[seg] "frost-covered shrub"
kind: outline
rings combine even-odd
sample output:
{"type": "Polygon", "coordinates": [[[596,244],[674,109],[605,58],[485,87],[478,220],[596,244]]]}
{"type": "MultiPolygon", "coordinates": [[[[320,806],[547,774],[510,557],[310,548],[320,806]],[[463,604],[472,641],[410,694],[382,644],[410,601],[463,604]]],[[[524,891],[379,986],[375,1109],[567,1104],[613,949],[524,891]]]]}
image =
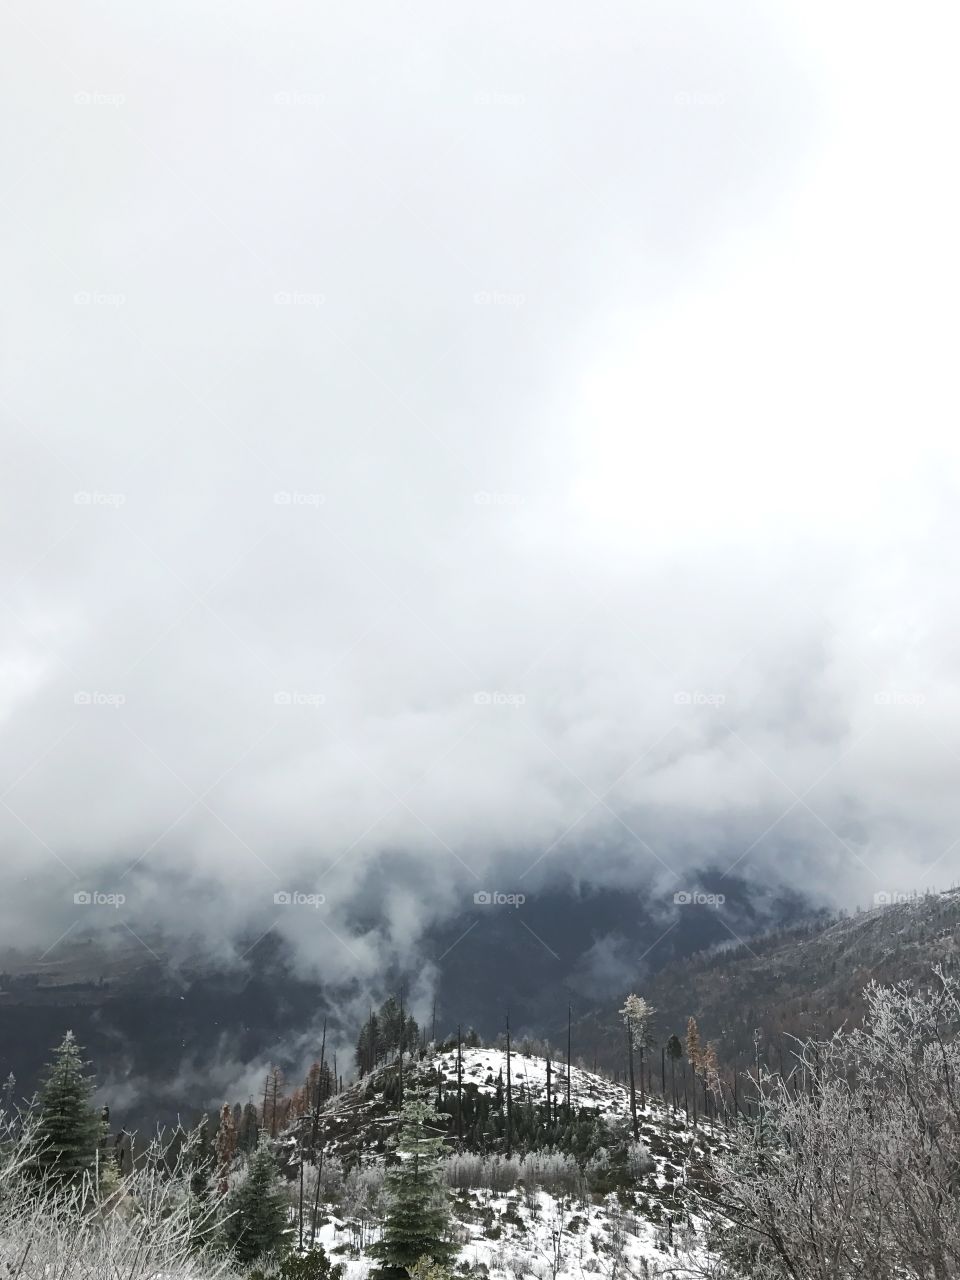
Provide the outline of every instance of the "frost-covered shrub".
{"type": "Polygon", "coordinates": [[[318,1172],[320,1179],[320,1202],[339,1204],[344,1181],[344,1175],[341,1160],[336,1157],[329,1157],[323,1160],[322,1170],[315,1164],[306,1164],[304,1168],[305,1201],[312,1205],[316,1196],[318,1172]]]}
{"type": "Polygon", "coordinates": [[[515,1188],[520,1176],[520,1160],[516,1157],[510,1158],[495,1156],[489,1162],[490,1189],[495,1192],[502,1193],[515,1188]]]}
{"type": "Polygon", "coordinates": [[[828,1280],[846,1280],[850,1277],[954,1277],[960,1275],[960,983],[938,970],[929,989],[867,987],[864,1026],[820,1042],[809,1040],[798,1046],[806,1084],[802,1090],[769,1073],[761,1077],[759,1120],[752,1130],[743,1125],[739,1150],[715,1162],[716,1191],[706,1192],[717,1214],[716,1242],[727,1261],[727,1275],[773,1280],[788,1276],[828,1280]]]}
{"type": "Polygon", "coordinates": [[[339,1202],[343,1212],[348,1217],[361,1219],[382,1218],[384,1206],[383,1202],[385,1178],[385,1171],[381,1164],[351,1169],[344,1177],[339,1190],[339,1202]]]}
{"type": "Polygon", "coordinates": [[[629,1173],[632,1178],[637,1179],[653,1171],[656,1167],[655,1162],[645,1144],[641,1142],[631,1142],[628,1146],[626,1152],[626,1162],[629,1173]]]}
{"type": "Polygon", "coordinates": [[[646,1145],[622,1137],[617,1146],[599,1148],[587,1162],[583,1173],[589,1190],[595,1194],[606,1194],[615,1190],[628,1191],[645,1175],[655,1169],[656,1165],[646,1145]]]}
{"type": "Polygon", "coordinates": [[[609,1179],[610,1167],[610,1152],[605,1148],[600,1148],[588,1161],[584,1170],[585,1177],[588,1185],[592,1190],[600,1188],[609,1179]]]}
{"type": "Polygon", "coordinates": [[[0,1259],[7,1273],[23,1280],[113,1280],[120,1275],[125,1280],[182,1280],[199,1275],[210,1278],[226,1274],[227,1264],[204,1243],[216,1221],[217,1205],[191,1184],[191,1147],[186,1145],[172,1170],[165,1170],[161,1143],[154,1145],[139,1168],[126,1179],[110,1179],[110,1195],[102,1194],[96,1174],[66,1188],[23,1177],[31,1138],[8,1126],[0,1135],[0,1259]]]}
{"type": "Polygon", "coordinates": [[[524,1159],[522,1166],[522,1175],[525,1184],[533,1184],[549,1192],[557,1194],[576,1194],[582,1191],[584,1178],[579,1166],[573,1157],[562,1152],[541,1151],[528,1154],[524,1159]]]}
{"type": "Polygon", "coordinates": [[[477,1188],[502,1194],[521,1185],[527,1190],[538,1187],[552,1193],[581,1194],[583,1189],[583,1175],[575,1159],[566,1153],[547,1151],[528,1152],[524,1157],[485,1156],[468,1152],[453,1153],[444,1161],[445,1185],[456,1189],[477,1188]]]}
{"type": "Polygon", "coordinates": [[[469,1152],[455,1152],[444,1161],[444,1169],[446,1184],[450,1187],[458,1189],[489,1187],[489,1178],[485,1160],[480,1154],[469,1152]]]}

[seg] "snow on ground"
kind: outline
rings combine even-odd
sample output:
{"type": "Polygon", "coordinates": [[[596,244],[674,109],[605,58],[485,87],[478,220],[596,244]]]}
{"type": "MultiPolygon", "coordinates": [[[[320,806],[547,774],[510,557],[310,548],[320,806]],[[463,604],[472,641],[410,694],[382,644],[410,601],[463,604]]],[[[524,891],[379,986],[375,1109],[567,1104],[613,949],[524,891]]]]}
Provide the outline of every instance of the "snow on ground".
{"type": "MultiPolygon", "coordinates": [[[[575,1107],[591,1107],[619,1115],[629,1114],[629,1092],[623,1085],[615,1084],[596,1074],[577,1067],[570,1067],[571,1104],[575,1107]]],[[[505,1082],[507,1074],[507,1055],[504,1049],[463,1048],[462,1053],[463,1082],[476,1084],[481,1093],[495,1093],[497,1076],[502,1072],[505,1082]]],[[[515,1091],[522,1085],[535,1101],[546,1100],[547,1063],[544,1058],[524,1055],[511,1051],[511,1080],[515,1091]]],[[[551,1091],[553,1096],[566,1100],[566,1063],[552,1062],[551,1067],[551,1091]]],[[[453,1050],[437,1055],[448,1082],[456,1078],[457,1053],[453,1050]]]]}
{"type": "MultiPolygon", "coordinates": [[[[457,1193],[453,1203],[463,1242],[453,1270],[461,1273],[466,1267],[493,1280],[517,1280],[521,1277],[533,1277],[537,1280],[581,1280],[594,1273],[600,1280],[612,1274],[661,1280],[687,1273],[692,1260],[704,1256],[694,1238],[676,1233],[671,1244],[666,1228],[656,1227],[639,1214],[623,1208],[612,1194],[599,1204],[570,1197],[560,1198],[538,1189],[498,1193],[483,1189],[457,1193]]],[[[334,1215],[318,1230],[318,1239],[332,1259],[345,1263],[346,1280],[365,1280],[375,1265],[355,1253],[356,1227],[334,1215]]]]}

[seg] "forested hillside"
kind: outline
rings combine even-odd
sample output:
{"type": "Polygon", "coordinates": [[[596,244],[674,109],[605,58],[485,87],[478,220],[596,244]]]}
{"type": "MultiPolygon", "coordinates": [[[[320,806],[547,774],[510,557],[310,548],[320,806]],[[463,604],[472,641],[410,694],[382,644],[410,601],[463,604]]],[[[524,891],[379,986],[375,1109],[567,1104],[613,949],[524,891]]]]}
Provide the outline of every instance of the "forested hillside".
{"type": "MultiPolygon", "coordinates": [[[[960,888],[938,893],[932,892],[825,921],[752,937],[663,966],[648,981],[645,992],[657,1010],[656,1031],[659,1042],[684,1029],[689,1016],[695,1017],[705,1039],[715,1041],[719,1063],[729,1077],[736,1064],[743,1071],[755,1061],[759,1028],[762,1059],[777,1064],[788,1061],[791,1037],[825,1036],[843,1025],[858,1025],[865,1011],[863,990],[871,978],[886,984],[903,980],[925,981],[936,964],[952,970],[960,957],[960,888]]],[[[592,1010],[575,1024],[575,1038],[584,1059],[622,1068],[624,1047],[615,1022],[604,1010],[592,1010]]]]}

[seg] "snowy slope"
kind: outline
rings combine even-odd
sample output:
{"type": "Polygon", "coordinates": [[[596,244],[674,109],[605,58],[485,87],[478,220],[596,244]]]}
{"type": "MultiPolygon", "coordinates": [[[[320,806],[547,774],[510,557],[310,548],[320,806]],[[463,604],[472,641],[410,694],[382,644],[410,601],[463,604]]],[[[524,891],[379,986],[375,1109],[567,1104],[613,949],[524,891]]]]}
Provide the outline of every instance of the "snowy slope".
{"type": "MultiPolygon", "coordinates": [[[[595,1195],[582,1182],[566,1194],[537,1185],[537,1155],[518,1162],[521,1180],[515,1189],[500,1192],[487,1186],[458,1186],[450,1191],[461,1241],[458,1265],[500,1280],[522,1276],[582,1280],[585,1272],[667,1276],[683,1269],[689,1253],[703,1250],[689,1191],[705,1173],[711,1150],[728,1145],[724,1130],[698,1129],[656,1097],[637,1109],[641,1140],[650,1157],[646,1170],[638,1173],[627,1194],[595,1195]]],[[[360,1250],[379,1234],[379,1175],[396,1123],[396,1110],[385,1103],[382,1087],[393,1066],[368,1075],[330,1101],[323,1118],[325,1160],[354,1171],[350,1204],[327,1202],[320,1240],[348,1269],[348,1280],[362,1280],[371,1267],[360,1250]]],[[[574,1066],[570,1080],[572,1108],[594,1110],[619,1130],[630,1118],[629,1088],[574,1066]]],[[[500,1049],[463,1049],[463,1082],[484,1093],[495,1094],[500,1072],[506,1080],[506,1053],[500,1049]]],[[[536,1102],[546,1099],[547,1065],[543,1058],[511,1054],[513,1090],[536,1102]]],[[[406,1078],[435,1085],[438,1067],[448,1088],[455,1087],[456,1051],[439,1053],[405,1065],[406,1078]]],[[[563,1100],[566,1090],[565,1067],[552,1065],[551,1091],[563,1100]]]]}
{"type": "MultiPolygon", "coordinates": [[[[598,1204],[585,1203],[575,1198],[560,1198],[540,1190],[500,1194],[478,1189],[453,1200],[462,1246],[453,1267],[456,1272],[468,1271],[495,1280],[516,1280],[527,1275],[542,1280],[581,1280],[589,1273],[675,1280],[690,1274],[691,1266],[706,1259],[706,1252],[696,1227],[674,1229],[672,1243],[665,1228],[651,1225],[642,1214],[621,1205],[613,1195],[598,1204]]],[[[346,1280],[365,1280],[375,1267],[352,1247],[358,1233],[354,1223],[333,1213],[318,1230],[318,1241],[331,1256],[345,1264],[346,1280]]]]}

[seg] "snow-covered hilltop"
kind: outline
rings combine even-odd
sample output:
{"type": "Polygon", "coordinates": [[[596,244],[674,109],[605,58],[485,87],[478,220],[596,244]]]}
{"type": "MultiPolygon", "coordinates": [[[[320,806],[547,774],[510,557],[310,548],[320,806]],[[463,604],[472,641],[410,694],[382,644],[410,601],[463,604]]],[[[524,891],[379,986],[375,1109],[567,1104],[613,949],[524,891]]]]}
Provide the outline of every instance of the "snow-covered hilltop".
{"type": "MultiPolygon", "coordinates": [[[[500,1048],[463,1048],[461,1065],[462,1139],[455,1132],[446,1139],[445,1179],[454,1206],[459,1248],[457,1268],[497,1277],[531,1274],[558,1277],[624,1270],[632,1275],[669,1275],[693,1249],[703,1249],[695,1193],[707,1173],[711,1152],[730,1143],[722,1126],[694,1124],[658,1097],[636,1102],[640,1143],[634,1142],[629,1087],[579,1067],[571,1068],[569,1112],[565,1064],[549,1064],[541,1057],[511,1053],[510,1067],[513,1137],[509,1156],[500,1125],[506,1107],[507,1054],[500,1048]],[[531,1123],[549,1129],[556,1142],[531,1139],[531,1123]]],[[[394,1062],[364,1076],[328,1102],[320,1117],[314,1168],[321,1166],[322,1242],[330,1253],[349,1264],[350,1280],[361,1280],[369,1264],[358,1254],[378,1218],[384,1175],[397,1127],[399,1072],[394,1062]]],[[[457,1114],[457,1052],[454,1047],[404,1061],[404,1087],[441,1101],[441,1116],[457,1114]]],[[[298,1140],[292,1131],[280,1143],[292,1160],[298,1140]]]]}
{"type": "MultiPolygon", "coordinates": [[[[629,1093],[628,1088],[573,1065],[570,1070],[570,1103],[575,1108],[595,1108],[607,1115],[629,1116],[629,1093]]],[[[505,1081],[507,1074],[507,1053],[502,1049],[464,1048],[462,1052],[462,1076],[464,1084],[474,1084],[481,1093],[496,1095],[498,1077],[505,1081]]],[[[545,1103],[547,1096],[548,1064],[545,1058],[513,1052],[511,1056],[511,1077],[515,1091],[535,1103],[545,1103]]],[[[552,1062],[549,1067],[551,1094],[562,1102],[566,1100],[566,1066],[564,1062],[552,1062]]],[[[457,1051],[452,1049],[435,1055],[432,1064],[434,1068],[438,1065],[448,1081],[457,1077],[457,1051]]]]}

